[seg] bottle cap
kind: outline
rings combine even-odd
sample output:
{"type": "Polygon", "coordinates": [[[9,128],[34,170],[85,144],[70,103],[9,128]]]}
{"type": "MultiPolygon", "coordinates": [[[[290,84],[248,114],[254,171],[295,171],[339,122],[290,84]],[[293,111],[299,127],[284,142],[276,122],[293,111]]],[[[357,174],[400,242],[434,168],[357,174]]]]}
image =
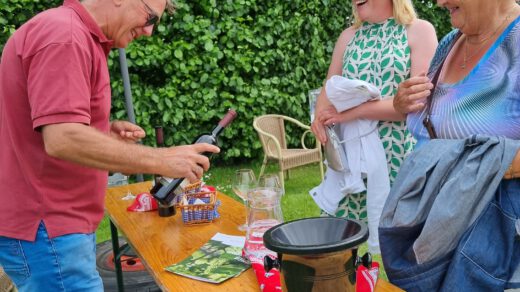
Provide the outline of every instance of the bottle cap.
{"type": "Polygon", "coordinates": [[[229,109],[229,110],[226,114],[221,120],[218,125],[224,128],[230,123],[234,120],[237,115],[236,111],[233,109],[229,109]]]}

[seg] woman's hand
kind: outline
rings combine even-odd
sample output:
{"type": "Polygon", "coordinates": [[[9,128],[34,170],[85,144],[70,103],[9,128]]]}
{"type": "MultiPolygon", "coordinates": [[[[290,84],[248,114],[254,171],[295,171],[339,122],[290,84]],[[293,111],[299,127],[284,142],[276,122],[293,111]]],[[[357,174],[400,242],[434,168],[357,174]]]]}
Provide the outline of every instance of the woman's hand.
{"type": "Polygon", "coordinates": [[[327,141],[327,138],[323,122],[321,120],[321,111],[320,113],[316,112],[315,117],[311,125],[311,130],[323,146],[327,141]]]}
{"type": "Polygon", "coordinates": [[[315,117],[313,122],[311,126],[311,130],[323,146],[327,141],[327,137],[325,129],[325,126],[330,125],[337,122],[334,121],[339,121],[340,117],[338,112],[336,110],[333,105],[328,105],[323,109],[315,113],[315,117]]]}
{"type": "Polygon", "coordinates": [[[520,151],[517,151],[517,152],[514,158],[509,167],[504,175],[503,179],[511,179],[520,178],[520,151]]]}
{"type": "Polygon", "coordinates": [[[134,143],[140,140],[146,136],[145,131],[140,127],[127,121],[113,121],[110,125],[110,132],[111,136],[123,141],[127,142],[134,143]]]}
{"type": "Polygon", "coordinates": [[[322,112],[320,116],[321,119],[324,125],[330,125],[342,122],[341,118],[341,114],[337,111],[335,107],[331,105],[331,106],[326,107],[322,112]]]}
{"type": "Polygon", "coordinates": [[[396,111],[402,114],[407,114],[411,112],[416,112],[421,110],[425,107],[426,103],[426,99],[430,94],[433,86],[428,77],[424,73],[419,76],[412,77],[406,80],[399,84],[398,90],[393,100],[393,106],[396,111]]]}
{"type": "Polygon", "coordinates": [[[347,122],[357,119],[361,118],[360,114],[362,106],[363,107],[367,105],[363,104],[356,107],[342,112],[338,112],[334,106],[330,105],[316,114],[315,118],[311,126],[311,129],[321,143],[324,144],[327,142],[327,137],[325,131],[325,126],[347,122]]]}

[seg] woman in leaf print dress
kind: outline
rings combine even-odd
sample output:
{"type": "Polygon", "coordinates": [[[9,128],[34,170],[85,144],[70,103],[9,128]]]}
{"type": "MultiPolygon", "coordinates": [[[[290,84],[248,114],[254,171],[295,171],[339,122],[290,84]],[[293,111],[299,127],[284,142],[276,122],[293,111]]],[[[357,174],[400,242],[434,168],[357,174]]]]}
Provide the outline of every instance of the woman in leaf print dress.
{"type": "MultiPolygon", "coordinates": [[[[327,80],[334,75],[366,81],[374,85],[381,91],[383,99],[379,101],[368,102],[344,112],[337,112],[328,99],[323,88],[317,99],[315,112],[316,116],[312,124],[312,130],[321,143],[325,144],[327,140],[324,126],[359,119],[379,120],[379,132],[386,154],[389,169],[390,181],[392,183],[405,156],[412,149],[413,141],[404,124],[405,116],[395,111],[392,105],[392,99],[398,88],[398,84],[412,76],[425,75],[437,45],[436,32],[429,22],[417,18],[410,0],[352,0],[352,9],[354,16],[354,24],[342,32],[336,43],[327,75],[327,80]]],[[[366,204],[366,192],[348,195],[339,203],[335,216],[366,220],[367,215],[366,204]]],[[[376,236],[368,242],[377,242],[377,230],[370,230],[371,236],[376,236]]],[[[372,252],[378,253],[378,244],[369,246],[372,252]]],[[[425,95],[430,88],[426,88],[425,95]]]]}

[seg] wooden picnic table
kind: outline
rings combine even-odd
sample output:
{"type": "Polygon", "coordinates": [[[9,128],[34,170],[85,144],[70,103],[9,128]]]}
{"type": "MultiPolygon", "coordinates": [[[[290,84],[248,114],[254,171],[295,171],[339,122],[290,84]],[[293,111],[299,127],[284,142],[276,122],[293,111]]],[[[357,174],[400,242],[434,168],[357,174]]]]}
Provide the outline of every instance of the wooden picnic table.
{"type": "MultiPolygon", "coordinates": [[[[221,203],[219,208],[220,218],[214,222],[192,226],[183,224],[180,213],[170,217],[160,217],[157,211],[145,212],[130,212],[126,210],[133,200],[122,200],[130,192],[135,195],[149,191],[151,187],[151,181],[127,185],[107,188],[105,202],[105,210],[111,222],[113,242],[117,240],[117,230],[124,234],[128,243],[138,255],[144,265],[155,280],[158,286],[164,291],[202,291],[206,292],[213,291],[260,291],[253,269],[247,270],[237,277],[228,280],[220,284],[212,284],[177,275],[165,270],[165,267],[181,261],[198,249],[218,232],[230,235],[236,235],[245,236],[244,232],[238,230],[238,226],[245,222],[245,209],[243,205],[224,194],[219,192],[217,196],[221,203]]],[[[403,291],[384,281],[378,281],[375,291],[403,291]]],[[[117,254],[119,245],[113,247],[117,254]]]]}

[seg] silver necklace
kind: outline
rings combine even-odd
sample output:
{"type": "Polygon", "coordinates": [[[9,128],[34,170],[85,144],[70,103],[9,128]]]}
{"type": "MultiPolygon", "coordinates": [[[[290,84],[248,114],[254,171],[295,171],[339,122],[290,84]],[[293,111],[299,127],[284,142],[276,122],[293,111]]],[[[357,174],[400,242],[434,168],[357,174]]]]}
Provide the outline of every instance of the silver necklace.
{"type": "Polygon", "coordinates": [[[509,13],[500,25],[494,30],[492,34],[487,37],[483,40],[475,43],[481,43],[481,44],[472,54],[468,55],[468,45],[469,41],[467,36],[465,36],[464,43],[464,49],[463,62],[460,66],[461,69],[466,69],[467,65],[467,62],[470,60],[479,53],[489,40],[493,38],[504,24],[509,20],[512,13],[509,13]]]}

